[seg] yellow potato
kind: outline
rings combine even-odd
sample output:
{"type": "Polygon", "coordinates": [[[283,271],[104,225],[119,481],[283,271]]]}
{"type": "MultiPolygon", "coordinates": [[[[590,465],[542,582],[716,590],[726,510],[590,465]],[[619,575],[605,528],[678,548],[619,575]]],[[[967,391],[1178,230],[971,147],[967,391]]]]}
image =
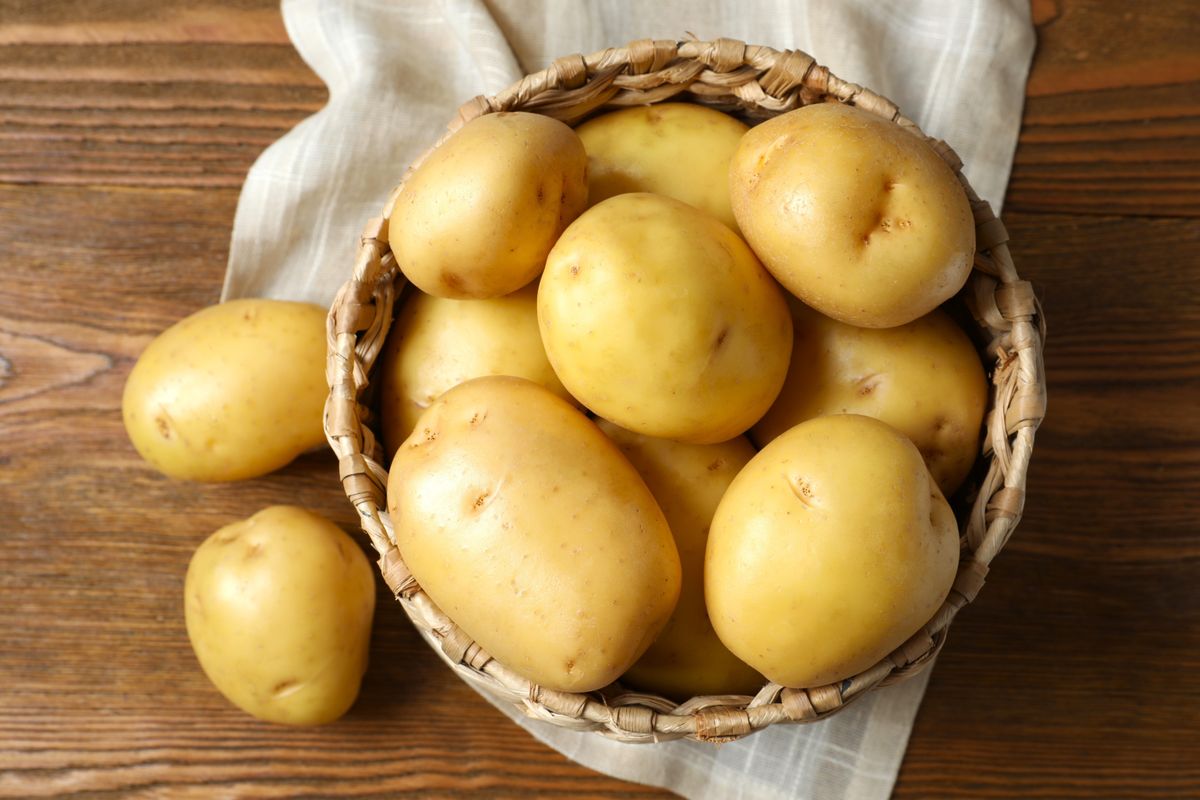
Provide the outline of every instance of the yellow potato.
{"type": "Polygon", "coordinates": [[[389,221],[389,242],[401,270],[410,281],[427,294],[456,299],[496,297],[510,293],[531,282],[541,271],[549,250],[565,227],[587,206],[586,154],[578,137],[567,125],[543,115],[521,112],[500,112],[475,118],[435,150],[410,175],[395,202],[389,221]]]}
{"type": "Polygon", "coordinates": [[[388,480],[388,506],[399,550],[411,572],[432,600],[489,654],[544,688],[578,692],[596,690],[616,680],[648,647],[673,612],[680,588],[680,561],[665,518],[642,480],[616,447],[582,413],[537,384],[521,378],[491,375],[459,384],[433,403],[394,457],[388,480]]]}
{"type": "Polygon", "coordinates": [[[231,481],[263,475],[286,465],[301,453],[324,443],[323,408],[328,391],[325,380],[326,339],[325,310],[313,304],[244,298],[200,310],[161,333],[140,356],[125,385],[122,407],[125,428],[136,449],[152,466],[169,476],[204,481],[231,481]]]}
{"type": "Polygon", "coordinates": [[[939,310],[906,325],[889,329],[863,329],[835,321],[796,302],[792,304],[795,336],[791,365],[783,389],[771,409],[752,429],[752,437],[761,447],[800,422],[820,415],[843,413],[862,414],[887,422],[914,442],[944,494],[950,497],[965,479],[979,453],[980,430],[987,397],[987,385],[982,365],[968,337],[947,314],[939,310]]]}
{"type": "Polygon", "coordinates": [[[539,325],[550,361],[566,388],[589,409],[627,429],[647,435],[696,443],[722,442],[743,433],[767,411],[785,379],[792,341],[791,320],[782,293],[739,236],[715,219],[679,201],[650,193],[621,194],[592,207],[570,226],[551,252],[538,293],[539,325]]]}
{"type": "Polygon", "coordinates": [[[576,129],[588,155],[589,203],[593,205],[615,195],[631,192],[650,192],[675,198],[710,214],[732,229],[737,229],[729,199],[729,163],[748,126],[730,116],[710,108],[690,103],[660,103],[614,111],[592,119],[576,129]]]}
{"type": "Polygon", "coordinates": [[[735,479],[717,508],[708,543],[705,578],[707,605],[714,629],[730,651],[774,681],[788,687],[817,687],[837,682],[867,669],[900,646],[930,620],[949,592],[957,570],[959,543],[954,515],[910,440],[885,424],[863,415],[835,415],[809,420],[789,430],[763,449],[735,479]]]}
{"type": "Polygon", "coordinates": [[[537,285],[532,284],[512,294],[484,300],[463,301],[438,298],[413,290],[398,314],[381,357],[378,380],[381,386],[380,410],[385,444],[390,456],[411,433],[424,410],[445,391],[469,379],[489,375],[509,375],[531,379],[570,402],[575,402],[563,387],[547,359],[538,328],[536,303],[537,285]]]}
{"type": "Polygon", "coordinates": [[[717,637],[708,618],[704,597],[704,560],[709,528],[719,501],[734,477],[756,453],[752,445],[743,436],[720,444],[696,445],[657,439],[626,431],[604,419],[596,424],[613,440],[641,475],[665,514],[679,552],[682,569],[682,588],[675,612],[654,643],[621,680],[630,686],[682,701],[697,695],[755,694],[767,681],[726,649],[717,637]]]}
{"type": "Polygon", "coordinates": [[[921,138],[871,113],[836,103],[825,103],[803,107],[753,127],[743,139],[731,165],[730,188],[734,213],[746,238],[771,273],[792,293],[825,315],[862,327],[894,327],[916,320],[955,294],[966,283],[973,261],[975,234],[972,212],[964,190],[947,164],[921,138]]]}
{"type": "Polygon", "coordinates": [[[354,704],[366,666],[375,598],[373,569],[354,541],[335,524],[314,513],[294,506],[273,506],[215,532],[194,552],[185,579],[185,614],[188,635],[203,671],[226,698],[246,712],[268,721],[300,725],[324,724],[341,716],[354,704]]]}

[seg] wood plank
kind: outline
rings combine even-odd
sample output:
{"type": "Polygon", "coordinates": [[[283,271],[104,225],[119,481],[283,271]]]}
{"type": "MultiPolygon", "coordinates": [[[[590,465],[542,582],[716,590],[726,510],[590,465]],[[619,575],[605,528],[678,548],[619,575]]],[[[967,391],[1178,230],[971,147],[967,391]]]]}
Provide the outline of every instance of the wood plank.
{"type": "MultiPolygon", "coordinates": [[[[258,151],[325,102],[325,90],[287,43],[274,0],[196,0],[185,7],[134,0],[6,0],[0,38],[0,565],[0,796],[275,796],[353,794],[368,796],[589,797],[667,796],[584,770],[523,734],[451,675],[382,592],[364,693],[345,720],[311,731],[259,724],[227,704],[198,670],[182,626],[182,578],[191,550],[212,530],[272,502],[303,502],[354,530],[330,455],[313,453],[273,476],[229,487],[185,484],[160,477],[139,460],[125,438],[119,415],[120,390],[136,355],[155,332],[217,298],[240,181],[258,151]]],[[[1035,451],[1025,520],[975,604],[956,622],[930,685],[897,786],[897,797],[1179,797],[1200,795],[1200,596],[1194,586],[1200,559],[1200,273],[1196,181],[1200,176],[1200,66],[1194,46],[1200,18],[1185,0],[1135,6],[1103,0],[1034,0],[1040,39],[1006,217],[1018,265],[1044,297],[1049,325],[1050,412],[1035,451]]]]}
{"type": "Polygon", "coordinates": [[[1005,208],[1020,211],[1062,211],[1091,214],[1200,215],[1200,85],[1200,15],[1189,1],[1131,4],[1100,0],[1040,0],[1033,4],[1039,42],[1029,79],[1023,123],[1005,208]]]}
{"type": "Polygon", "coordinates": [[[332,453],[315,453],[268,477],[233,485],[190,484],[161,477],[140,460],[124,435],[119,409],[121,389],[136,356],[156,331],[217,298],[236,198],[235,191],[172,191],[0,186],[0,375],[0,509],[4,510],[0,579],[0,796],[37,797],[75,792],[206,797],[244,792],[264,796],[341,793],[380,796],[667,796],[660,792],[591,773],[526,736],[446,670],[413,629],[381,584],[368,673],[359,702],[346,718],[324,729],[293,729],[256,722],[224,701],[199,670],[182,625],[182,581],[192,550],[210,531],[272,503],[302,503],[356,532],[357,518],[339,489],[332,453]],[[80,241],[63,240],[63,219],[72,219],[80,241]]]}
{"type": "MultiPolygon", "coordinates": [[[[193,8],[160,8],[150,15],[133,14],[138,0],[121,0],[102,14],[70,15],[58,4],[27,4],[0,33],[0,182],[182,187],[238,187],[258,151],[325,104],[326,90],[290,47],[271,4],[253,2],[226,5],[210,0],[193,8]]],[[[1107,214],[1196,215],[1200,210],[1200,81],[1200,58],[1193,44],[1200,32],[1200,14],[1186,14],[1186,1],[1137,7],[1100,0],[1048,0],[1036,4],[1039,44],[1030,78],[1022,133],[1008,196],[1009,209],[1107,214]]]]}
{"type": "MultiPolygon", "coordinates": [[[[8,359],[9,378],[0,395],[0,507],[19,509],[0,542],[0,623],[10,645],[0,652],[0,680],[12,688],[0,701],[0,794],[72,788],[185,792],[296,789],[392,794],[432,792],[616,796],[630,787],[589,774],[528,739],[452,677],[382,593],[370,672],[358,707],[329,730],[299,731],[258,724],[224,703],[196,668],[180,619],[182,575],[191,550],[210,530],[269,503],[303,501],[352,530],[356,521],[340,493],[331,456],[312,454],[276,475],[235,486],[187,485],[160,477],[140,461],[123,436],[118,394],[136,354],[155,331],[216,296],[235,192],[0,187],[0,274],[19,291],[0,294],[0,352],[8,359]],[[87,243],[47,251],[70,215],[86,221],[87,243]],[[30,504],[23,494],[34,476],[46,476],[49,502],[30,504]]],[[[1200,425],[1186,403],[1200,378],[1194,354],[1178,346],[1198,333],[1189,274],[1170,266],[1200,252],[1200,221],[1013,215],[1008,222],[1020,267],[1042,287],[1049,307],[1051,411],[1035,454],[1026,519],[978,601],[956,624],[925,701],[898,796],[1053,796],[1113,792],[1167,796],[1194,785],[1198,720],[1177,714],[1200,694],[1200,601],[1191,580],[1199,563],[1200,425]],[[1095,380],[1098,353],[1126,353],[1119,378],[1095,380]],[[1004,754],[981,767],[981,752],[1004,754]],[[1116,733],[1138,718],[1138,733],[1116,733]]]]}

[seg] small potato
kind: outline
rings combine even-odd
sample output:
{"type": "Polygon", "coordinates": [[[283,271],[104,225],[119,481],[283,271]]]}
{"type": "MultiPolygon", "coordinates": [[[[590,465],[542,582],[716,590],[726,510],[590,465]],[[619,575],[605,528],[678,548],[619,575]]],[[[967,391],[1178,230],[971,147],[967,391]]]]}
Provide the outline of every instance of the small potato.
{"type": "Polygon", "coordinates": [[[561,122],[542,115],[522,112],[499,112],[475,118],[435,150],[410,175],[394,203],[389,222],[389,243],[405,276],[422,291],[435,296],[458,299],[495,297],[508,294],[531,282],[541,272],[548,252],[564,228],[587,206],[587,158],[582,144],[573,130],[561,122]]]}
{"type": "Polygon", "coordinates": [[[837,103],[825,103],[801,107],[756,126],[745,135],[731,165],[730,188],[734,213],[746,238],[765,265],[783,286],[810,306],[832,318],[862,327],[895,327],[917,319],[950,298],[965,284],[972,266],[975,247],[974,219],[965,192],[946,162],[921,138],[871,113],[837,103]]]}
{"type": "Polygon", "coordinates": [[[461,301],[434,297],[414,290],[405,301],[389,335],[380,363],[381,414],[384,439],[389,457],[411,433],[424,410],[445,391],[469,379],[489,375],[511,375],[535,381],[569,402],[575,402],[563,387],[546,357],[537,322],[537,284],[532,284],[512,294],[484,300],[461,301]]]}
{"type": "Polygon", "coordinates": [[[366,666],[375,598],[373,569],[354,541],[335,524],[312,512],[294,506],[273,506],[215,532],[197,549],[190,562],[185,582],[185,615],[188,635],[203,671],[226,698],[246,712],[267,721],[300,725],[322,724],[338,718],[354,704],[366,666]]]}
{"type": "Polygon", "coordinates": [[[672,198],[633,192],[613,197],[589,209],[568,228],[550,254],[538,294],[539,325],[549,360],[566,388],[589,409],[626,429],[651,436],[695,443],[722,442],[742,434],[768,410],[785,379],[792,340],[791,321],[782,292],[738,235],[712,217],[672,198]]]}
{"type": "Polygon", "coordinates": [[[835,321],[796,302],[792,303],[795,337],[789,374],[780,395],[766,415],[752,429],[752,438],[762,447],[798,423],[821,415],[843,413],[860,414],[882,420],[906,435],[917,446],[943,493],[950,497],[965,479],[978,455],[981,426],[987,398],[987,385],[982,365],[968,337],[949,316],[940,310],[900,327],[888,329],[863,329],[835,321]]]}
{"type": "Polygon", "coordinates": [[[676,611],[653,644],[621,680],[632,687],[661,694],[681,702],[698,695],[755,694],[766,683],[765,679],[727,650],[716,635],[709,620],[704,599],[704,560],[709,528],[718,503],[735,476],[756,453],[751,443],[743,437],[713,445],[694,445],[647,437],[624,430],[603,419],[596,423],[637,469],[665,514],[680,555],[683,583],[676,611]]]}
{"type": "Polygon", "coordinates": [[[158,335],[140,356],[125,385],[122,406],[125,427],[134,446],[146,461],[168,476],[203,481],[229,481],[261,476],[284,466],[300,454],[324,443],[323,410],[328,391],[325,380],[326,341],[325,310],[313,304],[259,299],[233,300],[198,311],[158,335]]]}
{"type": "Polygon", "coordinates": [[[955,518],[915,447],[906,437],[880,421],[857,415],[834,415],[809,420],[787,431],[758,453],[733,481],[717,508],[708,542],[705,578],[707,606],[713,626],[723,643],[736,655],[775,683],[794,688],[820,687],[845,679],[870,667],[896,649],[931,619],[949,592],[957,571],[959,542],[955,518]]]}
{"type": "Polygon", "coordinates": [[[596,690],[616,680],[643,653],[671,616],[680,590],[680,560],[663,514],[634,468],[586,416],[539,385],[519,377],[495,376],[474,379],[445,392],[422,416],[414,433],[397,451],[388,477],[388,507],[400,553],[413,575],[435,603],[489,654],[542,687],[575,692],[596,690]]]}
{"type": "Polygon", "coordinates": [[[592,119],[576,129],[588,155],[589,202],[592,206],[619,193],[648,192],[668,196],[689,204],[715,217],[730,228],[737,230],[729,195],[729,163],[748,126],[728,115],[707,107],[690,103],[661,103],[613,111],[592,119]]]}

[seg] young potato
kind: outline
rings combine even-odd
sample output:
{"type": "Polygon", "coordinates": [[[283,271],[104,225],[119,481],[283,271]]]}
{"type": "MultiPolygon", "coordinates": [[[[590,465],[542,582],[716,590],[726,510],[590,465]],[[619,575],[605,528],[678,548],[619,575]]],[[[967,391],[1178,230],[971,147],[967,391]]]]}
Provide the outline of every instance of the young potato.
{"type": "Polygon", "coordinates": [[[923,139],[876,115],[837,102],[805,106],[757,125],[744,137],[731,165],[730,188],[734,213],[744,235],[768,269],[789,291],[825,315],[862,327],[895,327],[917,319],[950,298],[965,284],[972,266],[975,246],[974,220],[966,194],[949,167],[923,139]]]}
{"type": "Polygon", "coordinates": [[[708,618],[704,597],[704,560],[709,528],[719,501],[733,479],[756,452],[744,436],[720,444],[694,445],[647,437],[624,430],[604,419],[596,423],[637,469],[665,514],[679,552],[682,569],[682,586],[676,610],[656,640],[621,680],[632,687],[683,701],[695,696],[733,694],[754,695],[767,681],[730,652],[717,637],[708,618]]]}
{"type": "Polygon", "coordinates": [[[791,320],[781,291],[737,234],[707,214],[677,200],[644,192],[616,196],[589,209],[566,230],[551,252],[538,293],[538,320],[549,360],[566,388],[589,409],[625,428],[646,435],[695,443],[722,442],[742,434],[768,410],[785,379],[792,341],[791,320]]]}
{"type": "Polygon", "coordinates": [[[863,329],[833,320],[796,302],[792,303],[794,335],[792,362],[783,389],[770,410],[752,429],[752,437],[760,447],[802,421],[827,414],[848,413],[870,416],[888,423],[914,442],[945,496],[951,496],[961,484],[978,456],[980,433],[988,389],[982,365],[968,337],[948,315],[939,310],[905,325],[889,329],[863,329]]]}
{"type": "Polygon", "coordinates": [[[188,635],[204,673],[227,699],[246,712],[267,721],[299,725],[318,725],[337,719],[354,704],[366,666],[375,598],[373,569],[354,541],[335,524],[314,513],[294,506],[272,506],[217,531],[201,544],[190,561],[185,582],[185,615],[188,635]]]}
{"type": "Polygon", "coordinates": [[[426,294],[457,299],[497,297],[511,293],[532,281],[541,272],[548,252],[564,228],[587,206],[587,156],[577,134],[563,123],[543,115],[521,112],[498,112],[473,119],[427,157],[408,178],[396,200],[389,219],[389,243],[405,276],[426,294]]]}
{"type": "Polygon", "coordinates": [[[707,607],[716,633],[733,653],[774,682],[796,688],[828,685],[861,672],[892,652],[930,620],[948,594],[956,574],[959,552],[956,519],[914,446],[905,436],[876,419],[855,415],[817,417],[792,428],[759,452],[735,479],[717,507],[708,543],[705,576],[707,607]]]}
{"type": "Polygon", "coordinates": [[[413,435],[397,450],[388,477],[388,506],[398,547],[408,568],[433,601],[489,654],[543,687],[576,693],[599,689],[617,679],[645,651],[673,613],[680,589],[680,561],[663,513],[632,466],[589,419],[565,401],[531,381],[506,375],[473,379],[447,391],[423,414],[413,435]]]}
{"type": "Polygon", "coordinates": [[[125,385],[122,406],[125,427],[133,445],[147,462],[168,476],[203,481],[229,481],[261,476],[282,467],[304,452],[324,443],[323,408],[328,391],[325,380],[326,341],[325,310],[313,304],[261,299],[241,299],[206,308],[173,325],[153,340],[137,361],[125,385]]]}
{"type": "Polygon", "coordinates": [[[728,115],[704,106],[688,103],[660,103],[614,111],[592,119],[576,129],[588,155],[589,203],[593,205],[615,195],[631,192],[650,192],[675,198],[710,214],[732,229],[737,229],[729,199],[729,163],[748,126],[728,115]]]}
{"type": "Polygon", "coordinates": [[[547,359],[538,328],[536,303],[537,285],[532,284],[509,295],[483,300],[462,301],[438,298],[414,290],[405,301],[393,325],[380,360],[379,380],[381,387],[381,417],[385,444],[389,457],[411,433],[424,410],[445,391],[469,379],[489,375],[509,375],[531,379],[570,402],[575,402],[560,382],[547,359]]]}

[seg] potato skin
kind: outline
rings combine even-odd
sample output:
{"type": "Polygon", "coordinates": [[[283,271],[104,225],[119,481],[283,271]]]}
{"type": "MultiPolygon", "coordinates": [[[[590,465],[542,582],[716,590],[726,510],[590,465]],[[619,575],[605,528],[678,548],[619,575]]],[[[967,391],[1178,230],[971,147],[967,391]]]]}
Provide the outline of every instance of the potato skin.
{"type": "Polygon", "coordinates": [[[344,531],[318,514],[293,506],[273,506],[215,532],[194,552],[185,578],[184,601],[188,636],[204,672],[226,698],[246,712],[267,721],[298,725],[324,724],[341,716],[354,704],[366,666],[375,599],[374,572],[361,550],[344,531]]]}
{"type": "Polygon", "coordinates": [[[651,436],[695,443],[723,442],[744,432],[766,412],[783,383],[792,346],[791,320],[781,291],[740,237],[717,220],[677,200],[644,192],[614,196],[588,210],[566,230],[550,254],[538,293],[539,324],[549,360],[566,388],[589,409],[626,429],[651,436]]]}
{"type": "Polygon", "coordinates": [[[588,156],[589,204],[594,205],[610,197],[629,192],[650,192],[675,198],[711,215],[736,232],[737,228],[729,197],[729,163],[748,126],[728,115],[707,107],[690,103],[659,103],[613,111],[594,118],[576,128],[588,156]]]}
{"type": "Polygon", "coordinates": [[[754,695],[767,681],[726,649],[716,635],[709,620],[704,598],[704,559],[709,528],[718,503],[735,476],[756,453],[745,436],[712,445],[687,444],[648,437],[625,430],[605,420],[597,420],[598,426],[618,447],[643,478],[665,515],[679,552],[682,569],[682,589],[674,614],[649,649],[621,680],[631,687],[660,694],[682,702],[694,696],[733,694],[754,695]]]}
{"type": "Polygon", "coordinates": [[[380,412],[385,444],[389,457],[411,433],[424,410],[445,391],[469,379],[490,375],[510,375],[530,379],[570,402],[575,402],[564,388],[547,359],[537,324],[536,282],[509,295],[482,300],[449,300],[411,290],[394,322],[380,360],[377,376],[381,389],[380,412]]]}
{"type": "Polygon", "coordinates": [[[975,233],[972,211],[963,188],[942,158],[924,140],[873,114],[837,103],[825,103],[802,107],[755,126],[744,138],[731,164],[730,187],[733,210],[744,235],[769,271],[793,294],[827,316],[862,327],[895,327],[919,318],[950,298],[965,284],[973,264],[975,233]]]}
{"type": "Polygon", "coordinates": [[[541,271],[549,250],[565,227],[587,206],[586,152],[574,131],[561,122],[542,115],[523,112],[500,112],[474,118],[435,150],[408,177],[393,206],[389,222],[389,244],[404,275],[426,294],[458,299],[495,297],[512,293],[533,280],[541,271]]]}
{"type": "Polygon", "coordinates": [[[861,329],[829,318],[796,302],[792,303],[794,338],[793,355],[785,385],[768,413],[753,427],[751,436],[760,448],[801,421],[828,414],[849,413],[870,416],[888,423],[914,442],[945,496],[949,497],[958,489],[978,457],[981,426],[987,399],[987,383],[982,365],[969,338],[950,317],[939,309],[906,325],[888,329],[861,329]]]}
{"type": "Polygon", "coordinates": [[[713,521],[706,557],[706,602],[713,625],[725,646],[772,681],[791,687],[817,687],[839,681],[865,670],[897,648],[932,618],[948,593],[957,572],[959,542],[955,517],[910,440],[880,421],[857,415],[834,415],[806,421],[775,439],[742,470],[722,499],[713,521]]]}
{"type": "Polygon", "coordinates": [[[153,340],[139,358],[125,384],[122,405],[124,423],[131,442],[146,461],[168,476],[201,481],[230,481],[260,476],[281,468],[302,453],[324,443],[323,410],[328,391],[324,375],[326,355],[325,310],[313,304],[261,299],[240,299],[205,308],[173,325],[153,340]]]}
{"type": "Polygon", "coordinates": [[[578,693],[598,689],[617,679],[647,648],[673,612],[681,586],[679,557],[663,514],[636,471],[594,424],[572,406],[535,383],[517,377],[489,376],[459,384],[433,403],[395,455],[388,478],[388,507],[400,553],[409,569],[433,601],[489,654],[542,687],[578,693]]]}

